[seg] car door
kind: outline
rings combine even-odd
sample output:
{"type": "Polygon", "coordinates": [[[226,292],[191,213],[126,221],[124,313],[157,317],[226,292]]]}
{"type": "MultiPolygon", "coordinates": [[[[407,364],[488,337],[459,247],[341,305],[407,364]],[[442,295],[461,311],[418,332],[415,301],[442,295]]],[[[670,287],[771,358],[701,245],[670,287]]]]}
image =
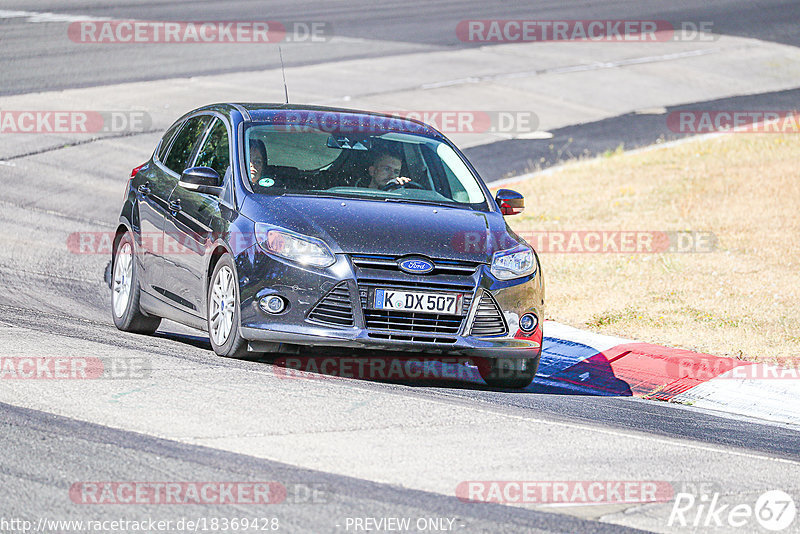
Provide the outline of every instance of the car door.
{"type": "MultiPolygon", "coordinates": [[[[215,222],[220,216],[220,203],[225,201],[214,195],[189,190],[178,185],[173,191],[170,197],[170,210],[165,225],[165,246],[181,252],[169,255],[164,264],[164,280],[171,297],[181,309],[201,317],[205,317],[206,283],[205,262],[208,249],[214,241],[214,228],[220,226],[215,222]]],[[[223,180],[230,166],[230,149],[228,128],[222,118],[215,118],[198,150],[192,166],[201,166],[213,168],[221,176],[219,185],[223,185],[223,180]]]]}
{"type": "Polygon", "coordinates": [[[183,124],[171,144],[163,159],[158,161],[154,173],[155,182],[151,182],[149,197],[151,204],[157,207],[161,218],[153,221],[150,225],[158,238],[153,239],[153,252],[151,256],[151,261],[149,282],[152,289],[163,296],[169,297],[169,289],[164,277],[164,267],[171,259],[173,253],[167,246],[164,233],[165,228],[170,211],[170,197],[173,191],[177,186],[181,174],[194,154],[197,146],[203,137],[212,118],[208,115],[199,115],[187,119],[183,124]],[[157,222],[159,227],[154,228],[157,222]]]}
{"type": "Polygon", "coordinates": [[[157,285],[162,265],[163,229],[168,209],[168,199],[177,182],[177,178],[166,170],[163,163],[168,153],[176,134],[184,123],[181,119],[169,128],[161,140],[153,157],[154,164],[146,167],[137,173],[132,184],[136,192],[139,217],[139,227],[141,238],[141,244],[139,257],[141,262],[140,276],[141,286],[144,290],[152,293],[152,289],[157,285]]]}

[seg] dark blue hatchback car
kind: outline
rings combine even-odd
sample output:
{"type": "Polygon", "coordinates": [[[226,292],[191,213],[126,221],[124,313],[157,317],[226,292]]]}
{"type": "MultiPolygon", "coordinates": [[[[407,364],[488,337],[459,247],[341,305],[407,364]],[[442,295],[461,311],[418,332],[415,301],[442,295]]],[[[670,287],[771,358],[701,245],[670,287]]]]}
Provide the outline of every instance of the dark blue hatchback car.
{"type": "Polygon", "coordinates": [[[500,190],[494,198],[463,154],[440,133],[423,123],[380,114],[320,107],[270,104],[215,104],[187,113],[166,131],[148,162],[134,169],[128,183],[116,233],[110,279],[114,322],[121,330],[152,334],[164,317],[208,332],[213,350],[221,356],[237,357],[286,352],[304,346],[413,351],[462,356],[474,360],[486,382],[494,386],[525,387],[533,380],[541,354],[544,289],[539,260],[534,250],[508,227],[503,217],[523,211],[523,198],[513,191],[500,190]]]}

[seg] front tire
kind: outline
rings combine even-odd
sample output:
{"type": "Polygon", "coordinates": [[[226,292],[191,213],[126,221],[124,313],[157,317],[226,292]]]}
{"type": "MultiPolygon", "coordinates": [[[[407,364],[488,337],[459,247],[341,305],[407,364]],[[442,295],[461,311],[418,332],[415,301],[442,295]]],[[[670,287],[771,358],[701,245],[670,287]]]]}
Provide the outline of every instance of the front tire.
{"type": "Polygon", "coordinates": [[[242,338],[240,332],[240,317],[238,283],[234,264],[230,256],[225,254],[219,260],[215,266],[208,289],[207,302],[207,324],[210,341],[214,352],[219,356],[242,359],[251,359],[259,355],[247,352],[247,341],[242,338]]]}
{"type": "Polygon", "coordinates": [[[161,317],[149,316],[142,313],[139,306],[141,292],[139,284],[139,277],[132,236],[130,232],[126,232],[120,240],[114,252],[111,274],[112,306],[112,314],[115,325],[119,330],[143,334],[152,334],[159,328],[161,317]]]}
{"type": "Polygon", "coordinates": [[[518,359],[494,358],[485,360],[479,363],[478,368],[480,374],[488,386],[493,387],[511,389],[523,389],[530,385],[535,377],[538,366],[538,359],[518,359]]]}

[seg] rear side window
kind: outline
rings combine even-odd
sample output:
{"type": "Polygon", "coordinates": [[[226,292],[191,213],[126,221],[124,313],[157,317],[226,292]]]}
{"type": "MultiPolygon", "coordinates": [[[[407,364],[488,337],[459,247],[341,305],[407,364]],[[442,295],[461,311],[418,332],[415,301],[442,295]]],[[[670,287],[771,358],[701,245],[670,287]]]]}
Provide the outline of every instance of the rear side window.
{"type": "Polygon", "coordinates": [[[206,140],[199,152],[195,165],[209,167],[213,169],[218,173],[220,177],[224,177],[230,162],[227,128],[222,120],[216,119],[206,140]]]}
{"type": "Polygon", "coordinates": [[[163,162],[167,154],[167,152],[170,146],[170,143],[179,127],[181,126],[182,122],[180,121],[172,125],[168,131],[164,135],[161,140],[158,150],[157,157],[158,161],[163,162]]]}
{"type": "Polygon", "coordinates": [[[178,174],[182,174],[197,142],[204,132],[210,120],[210,116],[197,116],[186,121],[175,139],[171,147],[164,163],[169,169],[178,174]]]}

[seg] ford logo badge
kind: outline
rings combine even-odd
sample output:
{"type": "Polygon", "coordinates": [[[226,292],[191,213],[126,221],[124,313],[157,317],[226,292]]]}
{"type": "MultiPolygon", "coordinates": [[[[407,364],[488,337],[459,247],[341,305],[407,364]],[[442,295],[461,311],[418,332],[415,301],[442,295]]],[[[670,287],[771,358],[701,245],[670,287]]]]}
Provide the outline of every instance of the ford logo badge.
{"type": "Polygon", "coordinates": [[[434,264],[427,260],[420,258],[407,258],[399,261],[398,265],[401,270],[407,273],[414,274],[426,274],[430,272],[434,269],[434,264]]]}

